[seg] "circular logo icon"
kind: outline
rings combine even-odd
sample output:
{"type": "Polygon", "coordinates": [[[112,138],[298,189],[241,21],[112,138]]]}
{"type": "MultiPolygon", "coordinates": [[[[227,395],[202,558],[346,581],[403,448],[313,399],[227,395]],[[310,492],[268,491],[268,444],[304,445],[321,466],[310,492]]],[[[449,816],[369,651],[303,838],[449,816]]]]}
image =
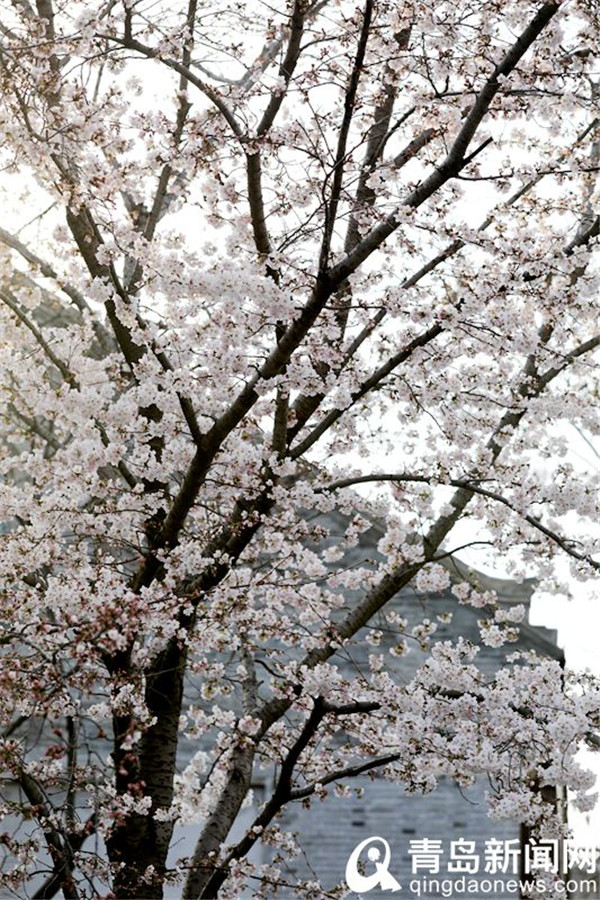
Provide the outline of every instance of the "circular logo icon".
{"type": "Polygon", "coordinates": [[[366,893],[378,887],[384,890],[389,890],[393,892],[401,890],[401,886],[389,871],[391,855],[389,844],[385,839],[378,836],[373,836],[362,841],[353,851],[347,863],[345,877],[349,888],[356,893],[366,893]],[[361,853],[368,847],[367,860],[375,867],[375,871],[369,875],[363,875],[358,870],[358,865],[361,853]],[[383,861],[381,849],[379,845],[383,848],[383,861]]]}

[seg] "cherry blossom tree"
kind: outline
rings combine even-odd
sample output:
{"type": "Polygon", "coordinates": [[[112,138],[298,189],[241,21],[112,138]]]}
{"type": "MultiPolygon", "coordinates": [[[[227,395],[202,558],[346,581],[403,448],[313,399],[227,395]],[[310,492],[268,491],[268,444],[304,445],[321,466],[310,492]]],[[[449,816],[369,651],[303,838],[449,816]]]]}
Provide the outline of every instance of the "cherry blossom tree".
{"type": "MultiPolygon", "coordinates": [[[[440,772],[466,785],[482,771],[494,776],[490,810],[537,827],[560,827],[540,785],[567,785],[585,806],[591,781],[574,758],[580,744],[594,742],[600,708],[598,684],[545,660],[523,659],[486,680],[476,666],[476,646],[438,642],[407,686],[394,683],[393,655],[372,653],[370,670],[341,676],[335,658],[407,584],[426,594],[448,586],[444,565],[468,530],[518,576],[534,574],[542,589],[561,594],[567,564],[573,581],[585,582],[599,569],[592,474],[574,468],[564,434],[573,426],[590,440],[597,433],[598,233],[597,6],[590,0],[491,0],[456,4],[447,0],[303,0],[164,3],[147,0],[11,0],[0,16],[1,149],[5,213],[0,227],[3,409],[0,495],[2,764],[18,794],[5,794],[3,813],[28,824],[5,835],[4,888],[23,897],[35,871],[44,875],[35,897],[162,897],[165,878],[182,881],[184,898],[235,896],[251,875],[256,891],[277,881],[276,865],[253,869],[246,857],[256,841],[288,848],[277,816],[290,802],[310,800],[368,770],[414,789],[432,789],[440,772]],[[258,767],[277,766],[274,787],[247,834],[227,843],[258,767]],[[343,555],[375,518],[383,524],[382,563],[347,569],[343,555]],[[174,822],[199,822],[195,854],[166,872],[174,822]],[[332,547],[317,515],[335,508],[346,513],[347,530],[332,547]],[[177,772],[178,745],[191,740],[197,751],[185,773],[177,772]]],[[[465,583],[454,587],[458,601],[481,606],[483,643],[502,644],[516,627],[494,598],[465,583]]],[[[412,640],[426,647],[432,623],[412,632],[390,612],[387,621],[401,653],[412,640]]]]}

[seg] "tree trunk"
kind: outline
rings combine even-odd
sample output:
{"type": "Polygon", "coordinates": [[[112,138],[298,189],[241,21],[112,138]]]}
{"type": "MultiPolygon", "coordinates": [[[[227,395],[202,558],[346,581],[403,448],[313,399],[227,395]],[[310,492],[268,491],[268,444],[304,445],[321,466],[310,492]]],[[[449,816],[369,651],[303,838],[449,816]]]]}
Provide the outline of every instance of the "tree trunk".
{"type": "Polygon", "coordinates": [[[157,721],[145,732],[140,742],[136,765],[129,765],[123,758],[123,752],[116,746],[117,784],[119,777],[119,768],[126,779],[126,789],[129,795],[151,797],[152,804],[148,815],[131,814],[115,827],[107,843],[109,859],[115,867],[114,893],[117,898],[136,900],[162,900],[166,861],[173,828],[173,822],[156,821],[154,815],[157,810],[168,810],[172,803],[179,723],[183,692],[183,681],[187,652],[174,638],[155,661],[147,678],[145,697],[149,712],[157,721]],[[125,765],[125,777],[120,769],[125,765]]]}
{"type": "Polygon", "coordinates": [[[237,816],[251,784],[254,755],[254,747],[246,747],[235,753],[230,770],[228,781],[218,801],[214,811],[208,820],[198,841],[184,890],[183,896],[184,900],[199,900],[205,896],[204,891],[209,885],[214,872],[218,854],[237,816]]]}

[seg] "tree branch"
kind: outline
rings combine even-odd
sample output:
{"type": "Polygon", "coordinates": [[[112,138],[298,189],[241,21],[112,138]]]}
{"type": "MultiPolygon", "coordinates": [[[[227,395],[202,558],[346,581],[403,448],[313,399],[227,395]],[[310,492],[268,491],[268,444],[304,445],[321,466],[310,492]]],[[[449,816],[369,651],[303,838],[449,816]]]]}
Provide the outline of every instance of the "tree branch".
{"type": "Polygon", "coordinates": [[[78,388],[77,381],[67,366],[54,352],[38,327],[31,320],[12,293],[5,289],[0,288],[0,299],[26,327],[34,337],[36,342],[43,351],[48,360],[53,364],[60,373],[65,382],[72,388],[78,388]]]}
{"type": "Polygon", "coordinates": [[[146,45],[132,37],[126,35],[122,38],[109,34],[98,34],[97,36],[127,49],[134,50],[149,59],[156,59],[182,76],[191,84],[203,93],[220,112],[230,127],[233,133],[240,141],[245,137],[245,133],[234,115],[218,92],[204,81],[196,76],[190,67],[172,58],[163,56],[160,51],[146,45]]]}
{"type": "Polygon", "coordinates": [[[342,409],[334,409],[325,415],[320,423],[298,444],[290,449],[290,458],[295,459],[299,458],[350,409],[361,399],[381,385],[382,381],[398,367],[409,359],[416,350],[432,342],[444,330],[440,323],[436,323],[411,341],[379,367],[351,394],[351,402],[342,409]]]}
{"type": "Polygon", "coordinates": [[[41,897],[52,897],[56,889],[56,884],[60,885],[67,900],[77,900],[79,894],[75,886],[72,875],[73,863],[73,850],[66,835],[62,834],[60,830],[51,824],[53,817],[47,804],[45,796],[36,780],[22,768],[18,775],[18,782],[32,805],[34,814],[40,822],[46,840],[54,871],[54,878],[50,880],[49,885],[54,882],[52,893],[44,893],[41,897]]]}
{"type": "MultiPolygon", "coordinates": [[[[354,63],[344,98],[344,111],[338,137],[337,146],[332,169],[330,173],[333,177],[330,195],[324,206],[324,221],[323,238],[320,252],[319,267],[319,273],[327,270],[338,206],[341,195],[348,138],[356,100],[361,71],[363,67],[370,30],[371,20],[373,12],[373,0],[366,0],[362,18],[362,24],[354,63]]],[[[345,279],[338,279],[340,284],[345,279]]]]}
{"type": "Polygon", "coordinates": [[[15,236],[4,229],[0,227],[0,241],[12,249],[39,271],[41,275],[56,282],[58,286],[73,302],[80,311],[92,316],[92,326],[104,353],[108,354],[113,349],[112,342],[105,328],[92,314],[90,308],[82,294],[70,284],[62,279],[53,267],[41,258],[15,236]]]}
{"type": "Polygon", "coordinates": [[[516,507],[505,497],[497,492],[482,487],[470,479],[449,479],[441,481],[433,476],[400,473],[394,474],[380,473],[371,475],[357,476],[338,480],[321,488],[313,489],[316,494],[333,491],[360,484],[388,482],[397,483],[416,483],[464,488],[474,493],[502,504],[542,533],[569,555],[577,560],[585,562],[596,570],[600,570],[600,562],[595,561],[590,555],[583,554],[575,550],[571,541],[544,525],[539,518],[523,512],[516,507]]]}
{"type": "MultiPolygon", "coordinates": [[[[548,0],[542,7],[488,78],[453,142],[450,150],[444,159],[428,177],[405,198],[403,205],[415,209],[421,205],[444,184],[459,173],[466,164],[465,154],[492,101],[500,87],[499,77],[507,77],[560,8],[560,0],[548,0]]],[[[339,263],[328,272],[331,281],[340,283],[355,271],[359,265],[375,252],[400,225],[395,212],[378,225],[339,263]]]]}
{"type": "Polygon", "coordinates": [[[199,897],[214,897],[228,876],[229,866],[232,861],[247,854],[262,832],[278,813],[297,794],[292,789],[292,782],[295,769],[302,754],[316,734],[323,719],[329,714],[339,716],[369,713],[380,708],[380,704],[375,702],[353,702],[341,706],[330,703],[322,697],[318,697],[313,700],[313,707],[301,730],[299,735],[283,760],[275,789],[271,797],[263,809],[258,815],[242,840],[228,851],[224,859],[214,871],[199,897]]]}
{"type": "Polygon", "coordinates": [[[307,11],[307,0],[294,0],[287,49],[279,70],[279,77],[283,79],[285,86],[284,90],[279,89],[273,93],[269,102],[257,127],[257,134],[260,138],[269,131],[285,98],[288,86],[298,61],[301,49],[301,39],[303,34],[305,18],[307,11]]]}
{"type": "MultiPolygon", "coordinates": [[[[408,290],[466,246],[468,242],[458,237],[401,284],[401,290],[408,290]]],[[[292,407],[295,420],[294,424],[288,431],[288,445],[309,420],[325,398],[325,392],[311,396],[301,395],[297,398],[292,407]]],[[[477,228],[477,232],[484,232],[496,221],[498,214],[504,210],[510,208],[533,189],[548,173],[543,172],[526,181],[506,200],[486,216],[477,228]]],[[[345,352],[342,364],[336,369],[336,374],[340,374],[355,356],[358,350],[387,316],[387,309],[383,306],[354,339],[345,352]]],[[[582,231],[565,249],[565,253],[569,255],[573,252],[576,240],[579,247],[593,237],[593,228],[582,231]]],[[[573,145],[575,147],[582,143],[588,135],[596,129],[600,120],[595,118],[578,136],[573,145]]],[[[569,148],[558,155],[558,160],[566,158],[573,149],[569,148]]]]}

